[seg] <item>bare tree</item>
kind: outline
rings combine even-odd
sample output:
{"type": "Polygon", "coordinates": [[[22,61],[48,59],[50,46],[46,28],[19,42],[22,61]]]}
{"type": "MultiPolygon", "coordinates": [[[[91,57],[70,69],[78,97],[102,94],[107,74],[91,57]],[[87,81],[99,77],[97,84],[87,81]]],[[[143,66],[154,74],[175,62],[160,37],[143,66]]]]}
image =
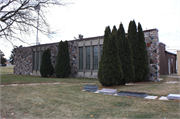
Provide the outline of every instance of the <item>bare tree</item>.
{"type": "Polygon", "coordinates": [[[26,41],[20,38],[19,35],[19,34],[23,35],[24,34],[28,34],[32,32],[32,30],[37,29],[42,33],[46,35],[53,33],[50,29],[49,25],[46,21],[46,16],[45,18],[44,10],[45,10],[54,5],[60,6],[64,6],[68,3],[64,3],[60,0],[1,0],[0,3],[0,38],[3,38],[7,40],[13,45],[12,41],[14,40],[12,39],[18,39],[23,42],[26,43],[26,41]],[[39,24],[37,27],[37,8],[40,6],[42,10],[41,10],[38,12],[39,16],[39,24]]]}

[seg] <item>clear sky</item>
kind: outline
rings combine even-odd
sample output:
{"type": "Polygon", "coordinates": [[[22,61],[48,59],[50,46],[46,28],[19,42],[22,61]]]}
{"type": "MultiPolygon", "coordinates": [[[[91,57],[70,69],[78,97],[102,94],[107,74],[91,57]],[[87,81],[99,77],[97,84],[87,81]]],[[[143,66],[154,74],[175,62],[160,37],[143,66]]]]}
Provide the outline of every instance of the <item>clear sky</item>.
{"type": "MultiPolygon", "coordinates": [[[[180,49],[180,0],[69,0],[69,2],[73,2],[74,4],[67,5],[66,7],[56,7],[50,8],[47,14],[47,20],[51,26],[52,30],[59,30],[56,34],[52,35],[51,40],[39,33],[39,41],[41,44],[48,43],[58,42],[61,40],[72,40],[76,37],[78,37],[78,34],[81,34],[85,37],[83,38],[92,37],[105,35],[104,34],[105,27],[109,25],[112,29],[114,24],[118,29],[120,22],[122,22],[127,33],[129,21],[134,19],[136,23],[140,22],[142,26],[143,30],[157,28],[159,31],[159,41],[165,43],[168,49],[180,49]]],[[[10,54],[13,47],[7,41],[3,41],[0,45],[0,49],[4,52],[6,58],[9,59],[10,54]]],[[[30,37],[23,38],[30,43],[36,43],[36,32],[30,37]]],[[[14,41],[15,44],[20,45],[27,46],[27,45],[17,41],[14,41]]],[[[170,51],[173,52],[175,51],[170,51]]]]}

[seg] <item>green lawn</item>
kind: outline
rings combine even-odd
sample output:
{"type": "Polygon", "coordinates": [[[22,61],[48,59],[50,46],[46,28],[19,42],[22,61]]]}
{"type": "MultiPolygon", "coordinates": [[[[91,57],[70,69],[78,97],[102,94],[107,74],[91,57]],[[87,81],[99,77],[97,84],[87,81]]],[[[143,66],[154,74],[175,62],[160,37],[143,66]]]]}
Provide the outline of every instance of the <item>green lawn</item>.
{"type": "Polygon", "coordinates": [[[69,82],[74,83],[98,83],[98,80],[97,79],[93,79],[77,78],[44,78],[36,76],[31,76],[21,75],[17,75],[11,74],[13,75],[1,75],[1,83],[2,85],[13,84],[19,84],[34,83],[39,83],[54,82],[66,82],[69,83],[67,82],[71,83],[69,82]]]}
{"type": "Polygon", "coordinates": [[[0,68],[0,74],[6,74],[13,73],[13,69],[14,65],[10,65],[8,66],[4,66],[6,67],[2,66],[0,68]]]}
{"type": "MultiPolygon", "coordinates": [[[[179,102],[170,100],[171,101],[149,100],[139,98],[135,98],[115,96],[107,95],[81,91],[83,88],[84,84],[81,84],[81,82],[94,83],[99,86],[99,89],[104,88],[96,79],[69,79],[45,78],[29,76],[7,75],[2,75],[1,79],[1,83],[8,83],[4,80],[9,80],[9,84],[10,83],[16,80],[26,83],[24,80],[30,80],[34,81],[36,80],[41,81],[46,80],[46,82],[51,81],[49,80],[61,82],[68,82],[70,83],[60,84],[34,85],[5,86],[1,87],[1,117],[4,118],[91,118],[91,114],[95,118],[150,118],[180,118],[179,102]],[[13,80],[10,81],[10,79],[15,79],[13,80]]],[[[178,84],[170,84],[151,82],[145,82],[144,84],[140,83],[136,85],[105,87],[106,88],[114,88],[120,91],[124,90],[128,91],[147,92],[152,94],[165,95],[169,93],[177,93],[176,89],[179,90],[178,84]]]]}

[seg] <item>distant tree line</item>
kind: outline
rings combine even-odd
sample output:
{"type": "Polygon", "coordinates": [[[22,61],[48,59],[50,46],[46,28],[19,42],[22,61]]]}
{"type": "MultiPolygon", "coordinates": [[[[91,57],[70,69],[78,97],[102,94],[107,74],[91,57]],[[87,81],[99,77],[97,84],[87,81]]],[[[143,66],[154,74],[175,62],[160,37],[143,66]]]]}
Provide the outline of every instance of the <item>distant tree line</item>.
{"type": "Polygon", "coordinates": [[[130,20],[127,37],[125,34],[124,28],[122,23],[121,22],[117,31],[116,26],[113,27],[112,32],[109,26],[105,29],[103,46],[102,55],[99,65],[98,76],[100,83],[104,86],[121,85],[125,85],[126,83],[133,82],[145,81],[147,79],[147,75],[149,71],[148,64],[148,60],[145,41],[144,34],[140,23],[138,23],[138,32],[137,29],[136,25],[135,20],[131,21],[130,20]]]}

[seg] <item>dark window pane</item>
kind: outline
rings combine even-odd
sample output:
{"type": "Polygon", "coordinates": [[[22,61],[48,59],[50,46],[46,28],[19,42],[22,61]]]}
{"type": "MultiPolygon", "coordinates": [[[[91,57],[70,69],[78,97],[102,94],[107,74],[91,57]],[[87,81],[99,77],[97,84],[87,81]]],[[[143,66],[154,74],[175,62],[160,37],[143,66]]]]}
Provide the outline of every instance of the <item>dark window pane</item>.
{"type": "Polygon", "coordinates": [[[36,52],[33,52],[33,70],[35,70],[35,69],[36,61],[35,63],[36,59],[36,52]]]}
{"type": "Polygon", "coordinates": [[[40,70],[41,60],[41,52],[38,52],[39,56],[38,57],[38,70],[40,70]]]}
{"type": "Polygon", "coordinates": [[[83,67],[83,47],[79,47],[79,69],[81,69],[82,71],[83,67]]]}
{"type": "Polygon", "coordinates": [[[100,59],[102,54],[103,45],[100,45],[100,59]]]}
{"type": "Polygon", "coordinates": [[[90,70],[90,47],[86,47],[86,69],[89,70],[90,70]]]}
{"type": "Polygon", "coordinates": [[[37,65],[37,69],[36,67],[37,71],[39,68],[39,52],[35,52],[37,53],[36,61],[37,65]]]}
{"type": "Polygon", "coordinates": [[[94,70],[98,70],[98,46],[93,46],[93,68],[94,70]]]}

